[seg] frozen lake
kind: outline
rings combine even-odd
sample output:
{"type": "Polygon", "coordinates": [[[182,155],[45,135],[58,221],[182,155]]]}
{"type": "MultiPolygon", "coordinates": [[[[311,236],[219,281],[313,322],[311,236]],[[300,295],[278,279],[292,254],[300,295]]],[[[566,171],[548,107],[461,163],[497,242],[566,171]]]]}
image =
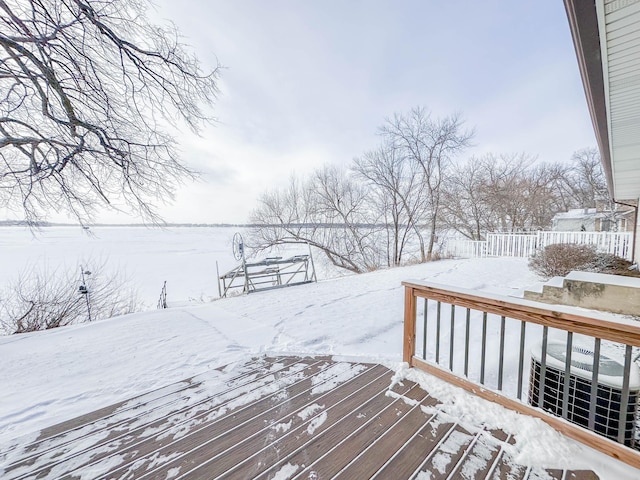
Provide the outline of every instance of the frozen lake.
{"type": "MultiPolygon", "coordinates": [[[[237,231],[244,232],[236,227],[174,227],[162,229],[137,226],[114,226],[92,227],[89,234],[78,226],[45,227],[34,235],[29,229],[22,227],[0,227],[0,289],[16,279],[20,274],[33,268],[60,269],[74,269],[90,260],[93,265],[106,262],[107,268],[124,273],[136,287],[140,298],[149,307],[155,307],[164,281],[167,281],[168,302],[209,301],[218,297],[216,261],[221,274],[238,265],[232,254],[232,237],[237,231]]],[[[308,253],[307,247],[303,245],[286,250],[288,254],[308,253]]],[[[320,256],[314,251],[314,257],[320,256]]]]}

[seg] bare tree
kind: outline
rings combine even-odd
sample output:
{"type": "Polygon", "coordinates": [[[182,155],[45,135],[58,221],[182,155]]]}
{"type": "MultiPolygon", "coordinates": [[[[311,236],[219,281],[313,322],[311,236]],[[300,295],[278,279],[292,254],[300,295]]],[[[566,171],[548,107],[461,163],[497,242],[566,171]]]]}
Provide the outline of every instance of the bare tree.
{"type": "Polygon", "coordinates": [[[474,132],[463,128],[463,121],[458,114],[435,120],[425,108],[416,107],[406,114],[396,114],[381,127],[380,132],[387,141],[400,151],[407,160],[415,163],[423,171],[424,185],[428,206],[425,222],[430,231],[430,236],[425,249],[424,243],[421,244],[421,255],[424,262],[432,259],[438,225],[441,219],[442,199],[442,189],[444,180],[453,158],[465,149],[469,145],[474,132]]]}
{"type": "Polygon", "coordinates": [[[574,153],[570,164],[563,166],[557,188],[563,204],[563,211],[572,208],[592,208],[596,206],[596,200],[609,198],[605,177],[598,150],[594,148],[584,148],[574,153]]]}
{"type": "Polygon", "coordinates": [[[0,96],[0,205],[22,211],[28,221],[38,221],[48,209],[63,210],[84,222],[90,220],[98,207],[124,204],[148,220],[157,219],[154,202],[170,198],[177,183],[193,173],[179,161],[173,139],[164,129],[179,118],[195,131],[207,116],[206,109],[215,99],[218,68],[209,73],[202,73],[198,61],[181,45],[177,29],[149,24],[144,13],[149,6],[147,0],[0,0],[0,96]]]}
{"type": "Polygon", "coordinates": [[[415,239],[422,240],[419,225],[419,221],[424,213],[426,204],[423,185],[424,181],[422,172],[416,163],[407,161],[393,145],[385,143],[375,151],[366,152],[362,157],[354,159],[354,170],[366,183],[369,188],[371,195],[385,225],[387,245],[387,266],[397,266],[402,264],[403,256],[408,243],[415,239]]]}
{"type": "Polygon", "coordinates": [[[488,174],[485,162],[481,159],[473,157],[463,164],[455,166],[447,180],[446,186],[443,193],[443,213],[445,221],[448,227],[472,240],[484,240],[486,232],[495,230],[491,208],[485,197],[485,187],[488,183],[488,174]]]}
{"type": "Polygon", "coordinates": [[[136,292],[122,274],[108,272],[106,261],[99,262],[88,260],[72,270],[49,270],[45,268],[33,268],[25,272],[13,283],[0,293],[0,330],[8,334],[15,334],[55,328],[63,326],[108,318],[140,310],[142,306],[138,300],[136,292]]]}
{"type": "Polygon", "coordinates": [[[548,228],[555,213],[561,210],[557,185],[563,178],[563,170],[554,165],[535,163],[535,158],[525,154],[500,155],[488,154],[482,157],[472,159],[453,170],[444,189],[444,206],[446,223],[451,228],[473,240],[482,240],[487,232],[520,232],[548,228]]]}
{"type": "Polygon", "coordinates": [[[551,227],[553,218],[555,214],[563,210],[556,186],[558,179],[559,172],[554,164],[541,163],[532,166],[524,172],[527,179],[525,192],[529,213],[528,217],[524,225],[519,228],[529,230],[528,231],[549,229],[551,227]]]}
{"type": "Polygon", "coordinates": [[[376,222],[368,193],[361,183],[355,182],[345,169],[327,166],[316,171],[305,181],[292,177],[287,187],[265,193],[259,200],[259,205],[252,214],[251,221],[254,225],[247,243],[255,253],[279,245],[304,242],[323,251],[332,264],[356,273],[372,270],[381,266],[381,256],[379,237],[382,229],[376,222]]]}
{"type": "Polygon", "coordinates": [[[323,250],[334,265],[356,272],[367,271],[384,265],[394,266],[402,264],[408,244],[415,243],[419,244],[420,261],[432,260],[436,238],[436,232],[441,220],[443,185],[453,158],[469,144],[474,132],[463,130],[463,121],[457,116],[434,120],[423,108],[415,108],[405,115],[396,115],[380,129],[383,139],[382,146],[355,159],[352,167],[355,178],[343,170],[328,168],[319,170],[307,181],[293,180],[287,189],[269,192],[262,197],[252,219],[256,225],[253,236],[256,247],[262,249],[287,242],[304,241],[323,250]],[[430,235],[426,242],[423,233],[426,228],[430,235]]]}

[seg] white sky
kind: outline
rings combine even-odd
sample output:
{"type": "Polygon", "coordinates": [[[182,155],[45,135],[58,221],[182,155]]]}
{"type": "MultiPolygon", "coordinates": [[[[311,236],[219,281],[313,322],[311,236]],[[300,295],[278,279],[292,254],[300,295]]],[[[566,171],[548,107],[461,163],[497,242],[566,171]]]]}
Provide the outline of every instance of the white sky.
{"type": "MultiPolygon", "coordinates": [[[[303,174],[326,162],[345,163],[377,145],[376,131],[386,117],[422,105],[438,116],[461,112],[469,127],[476,127],[475,146],[466,154],[527,152],[544,161],[567,161],[576,149],[596,146],[563,3],[558,0],[453,0],[447,1],[425,0],[325,0],[305,1],[283,0],[158,0],[158,16],[175,22],[204,65],[223,64],[220,97],[214,110],[218,125],[206,128],[199,139],[185,132],[178,134],[185,162],[203,172],[202,180],[179,190],[175,204],[160,211],[169,222],[245,222],[263,190],[284,184],[292,172],[303,174]]],[[[138,221],[105,213],[98,221],[138,221]]]]}

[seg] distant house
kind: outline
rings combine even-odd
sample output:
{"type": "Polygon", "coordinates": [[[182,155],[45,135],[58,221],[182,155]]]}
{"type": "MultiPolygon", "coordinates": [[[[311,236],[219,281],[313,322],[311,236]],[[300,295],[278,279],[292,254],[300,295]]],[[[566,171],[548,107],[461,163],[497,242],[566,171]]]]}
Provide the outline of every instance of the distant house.
{"type": "Polygon", "coordinates": [[[552,230],[557,231],[596,231],[596,219],[597,213],[595,208],[588,208],[586,209],[571,209],[566,212],[557,213],[552,220],[552,230]]]}
{"type": "Polygon", "coordinates": [[[617,231],[622,232],[629,231],[633,231],[633,226],[635,211],[632,207],[623,207],[612,210],[599,205],[597,208],[573,209],[566,212],[557,213],[552,220],[552,231],[579,231],[596,232],[617,231]]]}

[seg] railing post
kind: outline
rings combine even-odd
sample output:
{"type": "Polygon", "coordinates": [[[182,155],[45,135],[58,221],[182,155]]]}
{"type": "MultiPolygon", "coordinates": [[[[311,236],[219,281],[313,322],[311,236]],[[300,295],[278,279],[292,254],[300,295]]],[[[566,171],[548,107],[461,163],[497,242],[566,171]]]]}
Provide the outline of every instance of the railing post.
{"type": "Polygon", "coordinates": [[[415,352],[416,324],[416,297],[414,294],[414,289],[410,287],[405,287],[404,321],[404,336],[403,361],[407,363],[411,366],[415,352]]]}

